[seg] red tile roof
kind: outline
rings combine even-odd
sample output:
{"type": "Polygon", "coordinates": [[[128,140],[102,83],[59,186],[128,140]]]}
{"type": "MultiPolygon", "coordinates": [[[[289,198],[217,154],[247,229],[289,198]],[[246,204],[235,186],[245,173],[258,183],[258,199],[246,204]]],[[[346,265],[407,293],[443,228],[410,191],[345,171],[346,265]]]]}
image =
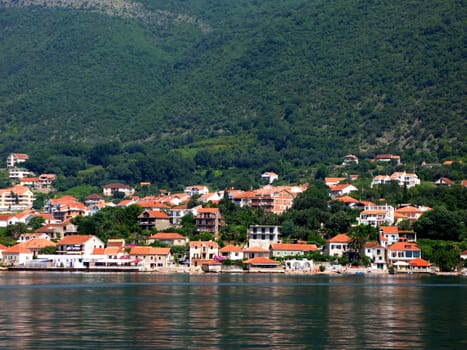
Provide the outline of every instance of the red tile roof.
{"type": "Polygon", "coordinates": [[[3,253],[4,255],[10,253],[17,253],[15,254],[22,253],[30,253],[32,254],[31,250],[29,248],[25,247],[21,244],[17,244],[4,250],[3,253]]]}
{"type": "Polygon", "coordinates": [[[257,257],[255,258],[254,258],[244,261],[244,264],[251,265],[266,265],[275,266],[279,265],[279,262],[276,261],[265,257],[257,257]]]}
{"type": "Polygon", "coordinates": [[[380,249],[382,248],[381,245],[380,245],[376,242],[369,242],[364,245],[364,248],[373,248],[380,249]]]}
{"type": "Polygon", "coordinates": [[[420,249],[415,243],[401,242],[397,242],[388,247],[389,250],[395,251],[414,250],[420,250],[420,249]]]}
{"type": "Polygon", "coordinates": [[[246,252],[257,253],[262,253],[269,252],[269,250],[263,248],[258,246],[254,246],[246,248],[242,251],[246,252]]]}
{"type": "Polygon", "coordinates": [[[160,248],[141,246],[137,246],[135,247],[131,247],[130,254],[131,255],[168,255],[170,252],[170,248],[160,248]]]}
{"type": "Polygon", "coordinates": [[[171,240],[182,239],[186,239],[186,237],[178,233],[171,233],[162,232],[151,235],[150,238],[158,240],[171,240]]]}
{"type": "Polygon", "coordinates": [[[346,203],[359,203],[359,201],[358,200],[353,198],[349,196],[344,196],[340,197],[334,199],[337,201],[340,201],[346,203]]]}
{"type": "Polygon", "coordinates": [[[200,208],[199,210],[198,208],[198,213],[220,213],[219,208],[200,208]]]}
{"type": "Polygon", "coordinates": [[[69,235],[71,236],[66,236],[57,243],[59,245],[68,245],[83,244],[93,238],[93,235],[69,235]]]}
{"type": "Polygon", "coordinates": [[[380,229],[381,232],[385,234],[398,234],[399,231],[397,226],[381,226],[380,229]]]}
{"type": "Polygon", "coordinates": [[[213,241],[190,241],[190,247],[193,247],[197,245],[200,246],[209,246],[214,248],[218,248],[218,243],[213,241]]]}
{"type": "Polygon", "coordinates": [[[347,243],[350,241],[350,237],[348,235],[344,234],[339,234],[327,240],[327,242],[332,243],[347,243]]]}
{"type": "Polygon", "coordinates": [[[56,243],[47,239],[41,238],[35,238],[28,241],[21,243],[23,246],[29,249],[42,249],[42,248],[51,246],[54,247],[57,245],[56,243]]]}
{"type": "Polygon", "coordinates": [[[220,249],[219,252],[223,253],[236,252],[242,252],[242,249],[240,247],[232,245],[226,245],[226,246],[220,249]]]}
{"type": "Polygon", "coordinates": [[[414,267],[429,267],[430,265],[431,264],[427,261],[421,258],[417,258],[410,261],[410,265],[414,267]]]}
{"type": "Polygon", "coordinates": [[[275,244],[271,244],[272,250],[285,251],[313,251],[318,250],[318,249],[317,245],[313,244],[292,244],[282,243],[279,243],[275,244]]]}

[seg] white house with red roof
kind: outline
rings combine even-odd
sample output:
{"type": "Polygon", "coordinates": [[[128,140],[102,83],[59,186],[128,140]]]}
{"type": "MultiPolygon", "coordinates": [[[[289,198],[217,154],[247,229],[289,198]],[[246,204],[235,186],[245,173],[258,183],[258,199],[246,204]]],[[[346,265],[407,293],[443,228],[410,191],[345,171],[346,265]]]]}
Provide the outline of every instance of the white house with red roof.
{"type": "Polygon", "coordinates": [[[63,237],[57,244],[57,249],[56,253],[63,255],[91,255],[95,248],[104,248],[105,246],[104,242],[97,237],[93,235],[72,235],[63,237]]]}
{"type": "Polygon", "coordinates": [[[4,189],[0,189],[0,211],[16,211],[28,209],[32,209],[34,199],[34,195],[32,191],[27,187],[18,185],[8,188],[4,189]]]}
{"type": "Polygon", "coordinates": [[[244,258],[251,259],[259,257],[268,257],[270,256],[270,252],[269,248],[265,248],[258,246],[250,246],[243,249],[244,257],[244,258]]]}
{"type": "Polygon", "coordinates": [[[342,257],[345,253],[349,251],[349,246],[350,238],[348,235],[344,234],[339,234],[326,241],[325,250],[324,249],[325,254],[336,257],[342,257]]]}
{"type": "Polygon", "coordinates": [[[375,227],[386,225],[392,225],[394,222],[394,212],[395,212],[393,207],[386,204],[384,205],[373,205],[365,206],[364,210],[362,211],[357,219],[358,225],[369,225],[375,227]]]}
{"type": "Polygon", "coordinates": [[[364,245],[363,249],[364,255],[370,259],[371,263],[371,268],[376,270],[387,271],[386,254],[386,249],[382,246],[376,242],[369,242],[364,245]]]}
{"type": "Polygon", "coordinates": [[[110,183],[103,186],[103,195],[106,196],[112,196],[116,193],[123,193],[124,197],[129,197],[134,194],[135,190],[135,189],[125,184],[121,183],[110,183]]]}
{"type": "Polygon", "coordinates": [[[147,241],[148,244],[152,244],[157,241],[166,244],[170,246],[184,246],[188,243],[188,238],[178,233],[162,232],[158,232],[160,233],[152,234],[150,237],[147,241]]]}
{"type": "Polygon", "coordinates": [[[208,192],[208,193],[201,195],[198,199],[199,202],[204,203],[212,202],[213,203],[218,204],[223,197],[223,193],[217,192],[208,192]]]}
{"type": "Polygon", "coordinates": [[[87,207],[76,198],[70,195],[66,195],[57,199],[53,199],[46,203],[44,207],[45,212],[53,215],[55,219],[63,222],[77,216],[85,216],[89,214],[87,207]]]}
{"type": "Polygon", "coordinates": [[[329,194],[332,198],[341,197],[345,195],[349,195],[350,193],[358,191],[358,188],[353,185],[349,184],[338,184],[336,185],[330,186],[330,190],[329,194]]]}
{"type": "Polygon", "coordinates": [[[173,257],[170,248],[152,247],[140,246],[131,247],[129,254],[130,258],[134,258],[138,260],[138,265],[150,269],[169,267],[173,265],[173,257]]]}
{"type": "Polygon", "coordinates": [[[207,186],[201,185],[193,185],[185,187],[184,192],[190,196],[201,195],[208,193],[209,193],[209,190],[207,186]]]}
{"type": "Polygon", "coordinates": [[[387,163],[392,162],[396,162],[394,163],[399,164],[401,163],[401,159],[399,155],[387,154],[379,154],[374,157],[374,161],[379,162],[385,162],[387,163]]]}
{"type": "Polygon", "coordinates": [[[345,177],[325,177],[325,184],[329,187],[334,186],[342,182],[347,180],[347,178],[345,177]]]}
{"type": "Polygon", "coordinates": [[[3,251],[3,261],[4,265],[11,265],[16,266],[21,265],[25,266],[32,261],[37,257],[39,252],[42,248],[51,246],[52,247],[57,244],[47,239],[39,238],[35,238],[25,242],[19,243],[11,247],[7,248],[3,251]]]}
{"type": "Polygon", "coordinates": [[[33,252],[20,243],[15,245],[7,248],[2,252],[3,260],[3,265],[10,266],[16,266],[25,264],[33,259],[33,252]]]}
{"type": "Polygon", "coordinates": [[[7,168],[11,168],[16,166],[18,164],[26,162],[29,158],[29,157],[27,154],[23,153],[12,153],[8,155],[6,160],[7,168]]]}
{"type": "Polygon", "coordinates": [[[395,217],[397,217],[399,221],[402,220],[407,220],[411,223],[415,222],[417,220],[425,213],[430,210],[431,210],[431,208],[423,206],[417,207],[410,205],[409,205],[396,209],[395,210],[395,217]]]}
{"type": "Polygon", "coordinates": [[[446,177],[442,177],[435,181],[435,185],[438,186],[450,187],[455,185],[455,182],[452,180],[446,177]]]}
{"type": "Polygon", "coordinates": [[[169,217],[164,211],[160,210],[146,210],[138,216],[138,224],[141,228],[141,229],[150,231],[154,229],[161,230],[167,229],[171,226],[169,217]]]}
{"type": "Polygon", "coordinates": [[[317,245],[313,244],[302,244],[280,243],[271,244],[270,250],[273,257],[282,257],[280,258],[291,256],[298,256],[303,255],[309,252],[318,251],[317,245]]]}
{"type": "Polygon", "coordinates": [[[226,259],[231,260],[243,260],[244,256],[244,254],[242,248],[237,246],[231,245],[227,245],[222,248],[219,251],[220,256],[221,256],[226,259]]]}
{"type": "Polygon", "coordinates": [[[359,158],[355,155],[351,154],[350,154],[343,156],[343,161],[342,165],[358,164],[359,162],[359,158]]]}
{"type": "Polygon", "coordinates": [[[261,176],[262,179],[266,179],[270,184],[277,180],[278,180],[279,176],[275,172],[269,171],[268,172],[264,172],[261,176]]]}
{"type": "Polygon", "coordinates": [[[373,186],[379,185],[390,184],[392,181],[391,177],[388,175],[377,175],[376,177],[375,175],[370,185],[371,188],[375,187],[373,186]]]}
{"type": "Polygon", "coordinates": [[[396,269],[400,270],[404,270],[409,269],[410,263],[413,259],[421,258],[421,250],[416,243],[401,241],[393,244],[387,248],[388,250],[387,256],[388,260],[388,264],[396,269]]]}
{"type": "Polygon", "coordinates": [[[391,176],[391,180],[396,182],[400,185],[398,186],[403,186],[407,188],[410,188],[416,186],[420,184],[420,180],[416,174],[414,173],[408,173],[404,171],[402,172],[394,172],[391,176]]]}
{"type": "Polygon", "coordinates": [[[189,260],[191,266],[201,266],[202,260],[212,260],[219,255],[219,250],[218,243],[213,241],[191,241],[189,244],[189,260]]]}

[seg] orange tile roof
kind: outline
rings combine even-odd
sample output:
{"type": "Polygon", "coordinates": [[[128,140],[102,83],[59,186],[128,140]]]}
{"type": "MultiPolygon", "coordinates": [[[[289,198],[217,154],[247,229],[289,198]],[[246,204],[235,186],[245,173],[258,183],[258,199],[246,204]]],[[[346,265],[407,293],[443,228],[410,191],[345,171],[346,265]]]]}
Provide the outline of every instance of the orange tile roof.
{"type": "Polygon", "coordinates": [[[29,156],[27,154],[23,153],[12,153],[12,155],[13,155],[18,159],[25,159],[25,160],[29,159],[29,156]]]}
{"type": "Polygon", "coordinates": [[[127,189],[131,188],[127,185],[122,183],[110,183],[103,186],[104,189],[110,188],[119,189],[127,189]]]}
{"type": "Polygon", "coordinates": [[[389,250],[395,250],[399,251],[408,250],[420,250],[420,249],[415,243],[401,242],[397,242],[388,247],[389,250]]]}
{"type": "Polygon", "coordinates": [[[330,186],[330,190],[333,191],[340,191],[345,189],[350,186],[354,187],[356,187],[350,184],[340,184],[336,185],[330,186]]]}
{"type": "Polygon", "coordinates": [[[318,250],[318,249],[317,245],[313,244],[292,244],[282,243],[278,243],[276,244],[272,244],[271,246],[273,250],[288,251],[313,251],[318,250]]]}
{"type": "Polygon", "coordinates": [[[427,261],[421,258],[417,258],[410,261],[410,265],[414,267],[429,267],[430,265],[431,264],[427,261]]]}
{"type": "Polygon", "coordinates": [[[350,241],[350,237],[348,235],[344,234],[339,234],[327,240],[327,242],[332,243],[347,243],[350,241]]]}
{"type": "Polygon", "coordinates": [[[10,193],[12,192],[16,194],[23,194],[28,191],[30,191],[27,187],[19,185],[17,185],[10,188],[2,189],[0,189],[0,194],[5,193],[10,193]]]}
{"type": "Polygon", "coordinates": [[[325,181],[326,183],[333,182],[338,182],[346,180],[348,178],[342,177],[325,177],[325,181]]]}
{"type": "Polygon", "coordinates": [[[263,248],[258,246],[254,246],[246,248],[242,251],[246,252],[257,253],[262,253],[269,252],[269,250],[263,248]]]}
{"type": "Polygon", "coordinates": [[[14,253],[18,254],[19,253],[32,253],[30,249],[25,247],[21,244],[17,244],[13,246],[8,248],[3,251],[3,254],[14,253]]]}
{"type": "Polygon", "coordinates": [[[198,213],[220,213],[219,208],[200,208],[198,211],[198,213]]]}
{"type": "Polygon", "coordinates": [[[93,235],[69,235],[71,236],[66,236],[57,243],[59,245],[68,245],[83,244],[87,242],[88,240],[92,239],[93,235]]]}
{"type": "Polygon", "coordinates": [[[203,245],[207,246],[211,246],[215,248],[218,248],[218,243],[213,241],[190,241],[190,247],[193,247],[197,245],[199,246],[203,246],[203,245]]]}
{"type": "Polygon", "coordinates": [[[170,252],[170,248],[160,248],[141,246],[134,246],[136,247],[132,247],[130,251],[130,255],[168,255],[170,252]]]}
{"type": "Polygon", "coordinates": [[[364,245],[364,248],[373,248],[380,249],[382,248],[381,245],[376,242],[369,242],[364,245]]]}
{"type": "MultiPolygon", "coordinates": [[[[169,216],[164,212],[160,210],[146,210],[145,213],[149,213],[151,217],[155,218],[156,219],[169,219],[169,216]]],[[[141,213],[140,217],[142,215],[141,213]]]]}
{"type": "Polygon", "coordinates": [[[201,263],[201,265],[222,265],[222,263],[218,262],[219,261],[207,260],[203,260],[201,263]]]}
{"type": "Polygon", "coordinates": [[[242,252],[242,249],[240,247],[232,245],[226,245],[226,246],[220,249],[219,252],[223,253],[236,252],[242,252]]]}
{"type": "Polygon", "coordinates": [[[35,238],[28,241],[21,243],[23,246],[29,249],[40,249],[42,248],[51,246],[54,247],[57,245],[56,243],[47,239],[41,238],[35,238]]]}
{"type": "Polygon", "coordinates": [[[4,245],[0,243],[0,250],[4,250],[8,248],[4,245]]]}
{"type": "Polygon", "coordinates": [[[361,214],[374,215],[381,214],[385,214],[389,212],[389,210],[365,210],[361,212],[361,214]]]}
{"type": "Polygon", "coordinates": [[[340,197],[334,199],[337,201],[340,201],[346,203],[358,203],[359,201],[349,196],[344,196],[340,197]]]}
{"type": "Polygon", "coordinates": [[[105,248],[94,248],[92,254],[95,255],[104,255],[105,253],[105,248]]]}
{"type": "Polygon", "coordinates": [[[398,234],[399,231],[397,226],[380,226],[380,231],[381,231],[385,234],[398,234]]]}
{"type": "Polygon", "coordinates": [[[244,261],[244,264],[255,265],[275,265],[275,266],[279,265],[279,262],[276,261],[268,258],[266,257],[258,257],[254,258],[244,261]]]}
{"type": "Polygon", "coordinates": [[[169,240],[182,239],[186,239],[186,237],[178,233],[171,233],[161,232],[152,235],[149,237],[157,240],[169,240]]]}

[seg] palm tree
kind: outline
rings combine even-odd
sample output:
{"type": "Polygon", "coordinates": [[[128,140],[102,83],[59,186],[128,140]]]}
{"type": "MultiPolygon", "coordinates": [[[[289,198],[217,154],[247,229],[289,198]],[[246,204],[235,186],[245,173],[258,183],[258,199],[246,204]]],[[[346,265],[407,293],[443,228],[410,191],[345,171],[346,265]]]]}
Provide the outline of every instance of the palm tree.
{"type": "Polygon", "coordinates": [[[360,255],[365,245],[368,241],[369,238],[368,229],[364,226],[361,225],[353,229],[350,235],[349,248],[350,249],[349,254],[349,261],[356,261],[360,259],[360,255]]]}

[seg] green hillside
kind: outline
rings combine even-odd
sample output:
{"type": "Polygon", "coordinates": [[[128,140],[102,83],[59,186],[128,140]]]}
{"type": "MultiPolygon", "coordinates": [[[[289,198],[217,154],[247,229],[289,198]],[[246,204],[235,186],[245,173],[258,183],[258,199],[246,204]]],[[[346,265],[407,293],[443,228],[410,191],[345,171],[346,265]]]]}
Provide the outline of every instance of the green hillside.
{"type": "Polygon", "coordinates": [[[446,0],[376,1],[351,0],[217,1],[200,0],[140,1],[89,1],[67,0],[42,6],[43,1],[0,1],[0,155],[12,151],[23,151],[32,154],[30,166],[39,171],[54,171],[93,183],[111,178],[132,182],[147,180],[166,186],[174,186],[189,181],[216,181],[219,185],[237,184],[240,178],[246,184],[261,171],[271,169],[295,179],[306,177],[307,171],[319,163],[336,162],[345,154],[354,153],[364,158],[379,152],[401,153],[406,162],[435,162],[450,158],[466,158],[465,83],[467,79],[465,59],[465,1],[446,0]]]}

